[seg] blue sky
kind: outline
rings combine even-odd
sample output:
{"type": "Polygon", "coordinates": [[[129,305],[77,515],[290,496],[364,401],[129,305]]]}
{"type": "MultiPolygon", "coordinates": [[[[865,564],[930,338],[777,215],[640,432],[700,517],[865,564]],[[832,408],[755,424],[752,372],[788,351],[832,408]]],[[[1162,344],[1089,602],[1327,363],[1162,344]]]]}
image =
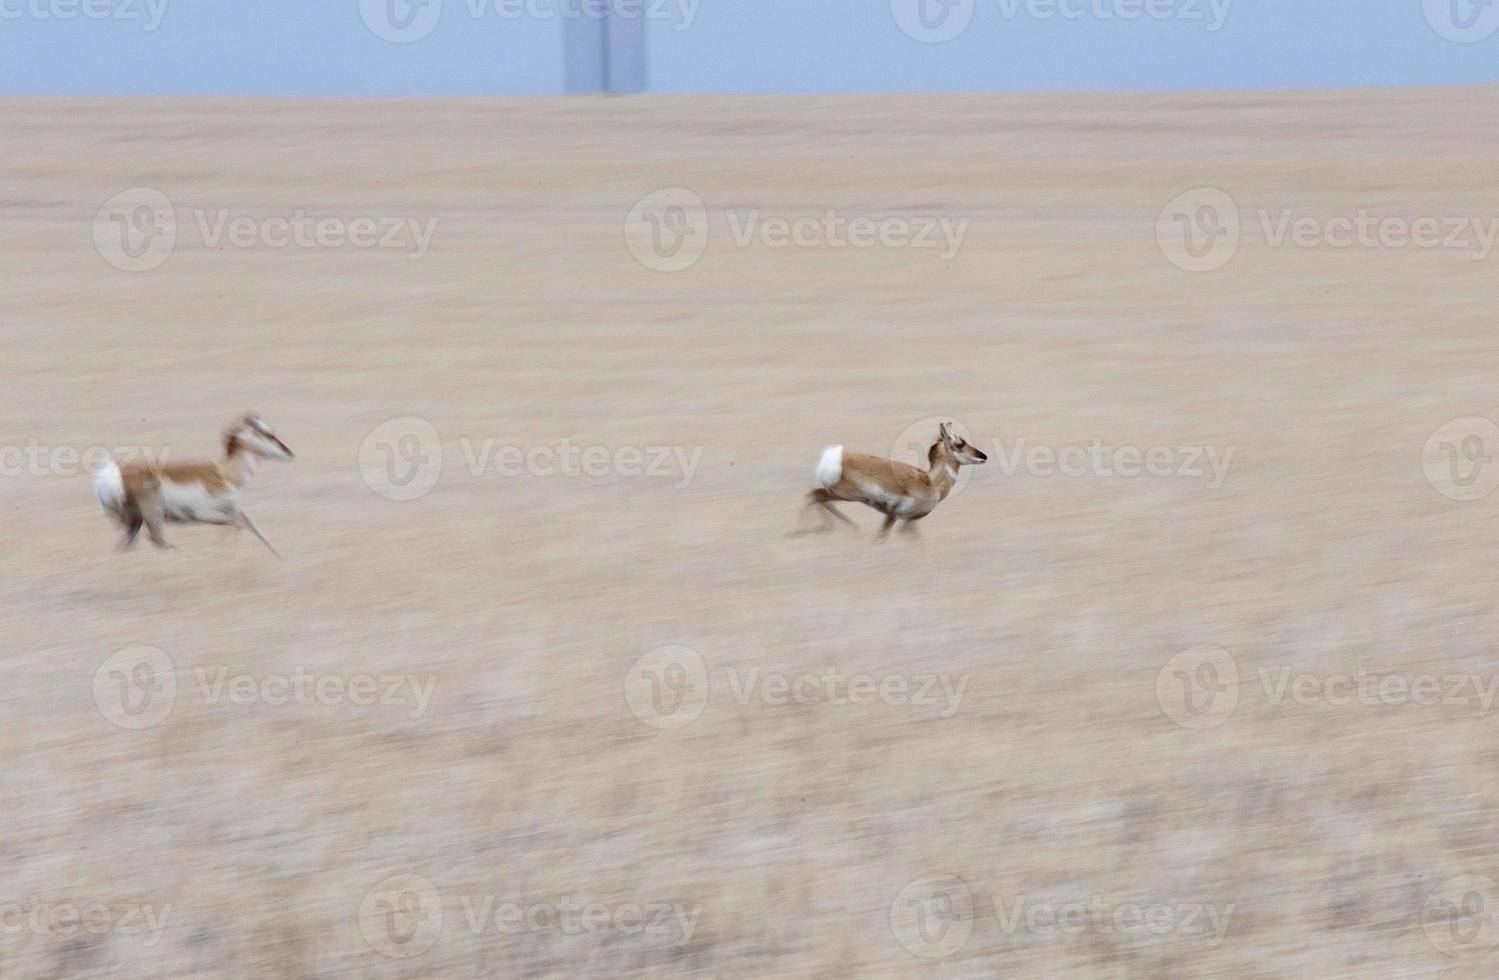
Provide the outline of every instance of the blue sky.
{"type": "Polygon", "coordinates": [[[0,0],[0,93],[93,93],[380,95],[555,93],[563,88],[563,26],[605,3],[646,24],[649,88],[664,92],[1251,88],[1454,83],[1499,80],[1499,2],[1463,0],[416,0],[123,0],[0,0]]]}

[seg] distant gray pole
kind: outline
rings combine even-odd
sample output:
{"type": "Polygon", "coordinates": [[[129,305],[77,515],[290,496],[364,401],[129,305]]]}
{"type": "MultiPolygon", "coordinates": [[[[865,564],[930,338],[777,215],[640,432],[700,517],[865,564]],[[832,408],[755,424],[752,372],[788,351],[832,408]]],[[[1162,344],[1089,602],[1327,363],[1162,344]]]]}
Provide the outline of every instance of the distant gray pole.
{"type": "Polygon", "coordinates": [[[646,38],[644,16],[621,17],[614,1],[608,0],[606,16],[578,16],[564,19],[565,90],[569,93],[635,93],[646,89],[646,38]]]}

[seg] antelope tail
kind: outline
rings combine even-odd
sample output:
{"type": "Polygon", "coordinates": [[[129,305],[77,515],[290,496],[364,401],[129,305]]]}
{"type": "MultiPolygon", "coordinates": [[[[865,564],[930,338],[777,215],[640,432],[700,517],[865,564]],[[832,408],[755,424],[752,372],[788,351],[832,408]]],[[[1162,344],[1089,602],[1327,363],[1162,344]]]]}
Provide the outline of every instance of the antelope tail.
{"type": "Polygon", "coordinates": [[[94,489],[99,502],[106,512],[118,511],[125,502],[126,496],[121,472],[117,463],[111,459],[95,472],[93,480],[94,489]]]}
{"type": "Polygon", "coordinates": [[[843,467],[843,446],[833,446],[824,450],[817,465],[815,476],[817,485],[823,488],[831,488],[841,480],[843,467]]]}

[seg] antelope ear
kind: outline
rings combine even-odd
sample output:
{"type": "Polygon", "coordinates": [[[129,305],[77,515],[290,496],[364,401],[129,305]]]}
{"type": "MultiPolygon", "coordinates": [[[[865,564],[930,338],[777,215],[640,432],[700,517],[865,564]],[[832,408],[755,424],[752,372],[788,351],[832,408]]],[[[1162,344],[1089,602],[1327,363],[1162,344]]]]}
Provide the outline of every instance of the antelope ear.
{"type": "Polygon", "coordinates": [[[951,437],[951,433],[949,423],[943,422],[939,424],[939,436],[944,441],[950,441],[951,437]]]}

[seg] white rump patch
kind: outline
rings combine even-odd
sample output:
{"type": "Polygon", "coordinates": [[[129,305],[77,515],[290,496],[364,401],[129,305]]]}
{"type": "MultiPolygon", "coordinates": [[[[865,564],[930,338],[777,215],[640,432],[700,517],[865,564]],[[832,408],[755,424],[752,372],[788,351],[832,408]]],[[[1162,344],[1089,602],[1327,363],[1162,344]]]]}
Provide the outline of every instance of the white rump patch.
{"type": "Polygon", "coordinates": [[[842,478],[843,455],[843,446],[827,447],[823,452],[819,460],[816,470],[816,483],[823,488],[830,488],[837,484],[842,478]]]}
{"type": "Polygon", "coordinates": [[[115,461],[110,460],[94,474],[94,488],[99,501],[106,511],[118,511],[125,503],[125,493],[120,469],[115,461]]]}

